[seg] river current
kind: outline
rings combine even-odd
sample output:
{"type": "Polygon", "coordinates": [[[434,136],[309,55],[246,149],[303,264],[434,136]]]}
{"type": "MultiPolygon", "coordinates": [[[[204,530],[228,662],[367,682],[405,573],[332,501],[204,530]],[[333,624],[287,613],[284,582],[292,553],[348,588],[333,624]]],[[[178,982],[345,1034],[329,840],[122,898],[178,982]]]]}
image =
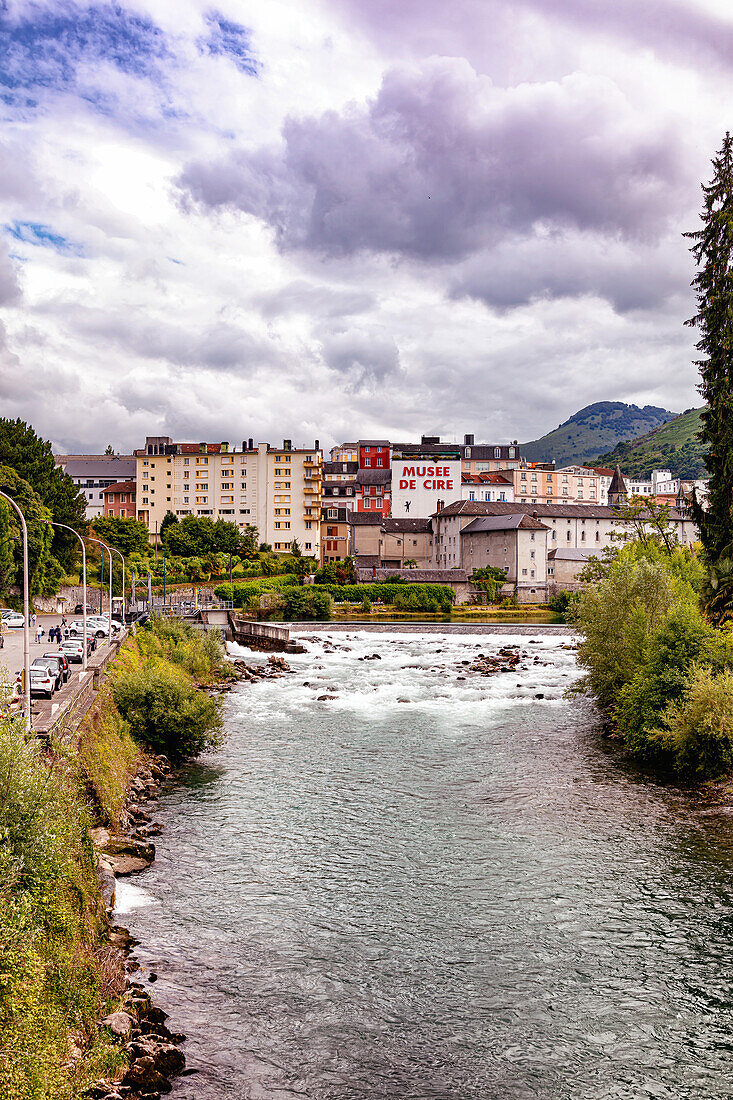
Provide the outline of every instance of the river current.
{"type": "Polygon", "coordinates": [[[578,674],[567,637],[529,638],[467,634],[353,632],[304,634],[308,654],[287,658],[297,674],[237,688],[225,701],[227,744],[187,770],[182,783],[163,796],[156,816],[165,826],[152,868],[120,888],[118,918],[142,941],[137,953],[172,1029],[184,1031],[190,1075],[174,1082],[173,1100],[229,1098],[337,1100],[619,1100],[733,1097],[733,822],[696,812],[683,793],[643,780],[603,747],[592,706],[563,694],[578,674]],[[525,655],[518,670],[486,677],[466,671],[468,660],[515,642],[525,655]]]}

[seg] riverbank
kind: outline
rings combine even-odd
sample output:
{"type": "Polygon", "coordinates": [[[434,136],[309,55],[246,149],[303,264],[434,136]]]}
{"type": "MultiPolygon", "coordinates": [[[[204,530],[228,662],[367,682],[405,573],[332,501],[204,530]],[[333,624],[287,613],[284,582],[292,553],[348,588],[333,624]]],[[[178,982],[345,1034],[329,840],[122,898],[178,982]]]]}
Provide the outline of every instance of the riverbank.
{"type": "Polygon", "coordinates": [[[184,1036],[167,1032],[164,1014],[132,980],[136,969],[132,940],[123,929],[109,927],[117,875],[126,876],[149,865],[156,852],[150,838],[159,830],[142,803],[155,797],[177,764],[218,741],[219,705],[203,690],[222,677],[224,659],[221,644],[174,624],[156,624],[124,643],[82,719],[56,724],[45,741],[25,738],[21,719],[0,718],[0,1094],[4,1100],[72,1100],[123,1095],[130,1098],[170,1090],[165,1076],[183,1069],[184,1057],[170,1048],[184,1036]]]}

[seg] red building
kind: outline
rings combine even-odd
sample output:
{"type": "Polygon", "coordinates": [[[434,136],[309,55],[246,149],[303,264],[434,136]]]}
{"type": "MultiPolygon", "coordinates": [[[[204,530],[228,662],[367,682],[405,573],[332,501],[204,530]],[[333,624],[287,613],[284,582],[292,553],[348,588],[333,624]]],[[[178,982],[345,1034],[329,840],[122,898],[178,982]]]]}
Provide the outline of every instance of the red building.
{"type": "Polygon", "coordinates": [[[114,483],[104,490],[104,515],[122,518],[136,518],[136,483],[132,481],[114,483]]]}
{"type": "Polygon", "coordinates": [[[360,440],[358,444],[359,450],[359,469],[382,469],[389,470],[391,465],[391,446],[388,440],[360,440]]]}

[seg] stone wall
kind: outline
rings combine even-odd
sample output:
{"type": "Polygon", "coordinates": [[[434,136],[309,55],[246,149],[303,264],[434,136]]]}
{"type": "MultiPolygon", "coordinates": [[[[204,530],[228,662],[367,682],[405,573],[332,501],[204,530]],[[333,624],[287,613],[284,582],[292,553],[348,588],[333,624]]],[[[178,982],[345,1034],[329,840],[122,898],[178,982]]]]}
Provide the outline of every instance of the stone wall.
{"type": "MultiPolygon", "coordinates": [[[[32,601],[36,611],[55,614],[63,612],[73,615],[75,606],[83,602],[83,585],[62,586],[57,595],[48,597],[36,596],[32,601]]],[[[87,583],[87,604],[90,611],[99,609],[100,590],[98,585],[91,586],[87,583]]],[[[105,586],[104,609],[107,610],[108,590],[105,586]]]]}

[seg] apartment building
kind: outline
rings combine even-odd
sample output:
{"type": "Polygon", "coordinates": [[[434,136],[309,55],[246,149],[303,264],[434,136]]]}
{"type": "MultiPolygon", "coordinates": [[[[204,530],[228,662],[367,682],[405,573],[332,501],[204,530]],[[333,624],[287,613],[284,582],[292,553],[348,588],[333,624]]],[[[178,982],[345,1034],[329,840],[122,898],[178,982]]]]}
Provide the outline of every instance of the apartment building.
{"type": "Polygon", "coordinates": [[[54,455],[55,463],[67,473],[86,498],[86,518],[92,520],[105,514],[104,498],[105,490],[118,483],[134,480],[136,475],[136,461],[134,455],[90,455],[54,455]]]}
{"type": "Polygon", "coordinates": [[[349,526],[348,521],[349,511],[344,507],[337,507],[325,502],[321,510],[321,564],[342,561],[349,555],[349,526]]]}
{"type": "Polygon", "coordinates": [[[249,523],[257,526],[260,541],[268,543],[277,551],[286,552],[294,538],[305,554],[320,556],[322,454],[316,441],[313,448],[293,448],[291,440],[284,440],[282,448],[274,448],[268,442],[255,445],[252,438],[238,450],[227,443],[174,443],[169,437],[148,437],[145,448],[135,452],[137,467],[137,517],[147,523],[152,539],[156,540],[164,516],[169,509],[180,518],[189,514],[227,520],[244,529],[249,523]]]}

